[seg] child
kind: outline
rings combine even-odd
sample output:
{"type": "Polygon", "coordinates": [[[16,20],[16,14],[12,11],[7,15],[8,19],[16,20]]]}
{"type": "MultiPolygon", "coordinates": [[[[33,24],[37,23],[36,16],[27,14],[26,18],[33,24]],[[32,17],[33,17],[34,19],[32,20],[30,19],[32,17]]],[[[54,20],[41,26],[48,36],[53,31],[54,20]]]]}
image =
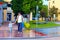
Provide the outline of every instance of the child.
{"type": "Polygon", "coordinates": [[[12,32],[12,24],[14,24],[10,21],[8,26],[10,31],[11,34],[12,32]]]}

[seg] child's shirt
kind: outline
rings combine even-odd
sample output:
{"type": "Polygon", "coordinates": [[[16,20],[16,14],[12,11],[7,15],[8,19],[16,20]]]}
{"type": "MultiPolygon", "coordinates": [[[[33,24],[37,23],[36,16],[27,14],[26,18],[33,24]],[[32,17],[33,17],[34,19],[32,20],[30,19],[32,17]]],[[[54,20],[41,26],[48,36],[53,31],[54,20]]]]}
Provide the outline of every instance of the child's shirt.
{"type": "Polygon", "coordinates": [[[24,17],[23,22],[28,22],[28,20],[29,19],[25,18],[24,17]]]}
{"type": "Polygon", "coordinates": [[[12,23],[9,23],[8,27],[12,27],[12,23]]]}

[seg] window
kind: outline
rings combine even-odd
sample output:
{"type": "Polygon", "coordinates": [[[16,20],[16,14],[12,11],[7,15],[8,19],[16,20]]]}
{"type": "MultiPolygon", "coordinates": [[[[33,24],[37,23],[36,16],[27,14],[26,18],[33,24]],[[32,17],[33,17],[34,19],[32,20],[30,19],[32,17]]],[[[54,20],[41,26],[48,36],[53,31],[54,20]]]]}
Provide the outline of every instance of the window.
{"type": "Polygon", "coordinates": [[[55,3],[54,0],[53,3],[55,3]]]}
{"type": "Polygon", "coordinates": [[[7,8],[7,4],[5,2],[2,6],[3,8],[7,8]]]}
{"type": "Polygon", "coordinates": [[[6,5],[9,7],[11,7],[11,4],[6,5]]]}

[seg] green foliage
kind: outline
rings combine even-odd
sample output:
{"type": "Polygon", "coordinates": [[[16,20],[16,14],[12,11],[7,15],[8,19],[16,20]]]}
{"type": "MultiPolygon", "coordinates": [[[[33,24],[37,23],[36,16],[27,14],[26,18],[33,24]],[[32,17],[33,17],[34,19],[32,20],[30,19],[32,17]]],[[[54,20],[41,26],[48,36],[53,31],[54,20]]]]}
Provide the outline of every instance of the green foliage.
{"type": "Polygon", "coordinates": [[[22,11],[27,14],[28,13],[30,12],[30,1],[28,0],[23,0],[23,2],[22,11]]]}
{"type": "Polygon", "coordinates": [[[48,16],[48,6],[47,5],[43,5],[43,8],[42,8],[44,11],[46,16],[48,16]]]}
{"type": "Polygon", "coordinates": [[[60,24],[57,24],[53,22],[49,22],[45,24],[35,24],[32,22],[30,22],[31,27],[29,28],[51,28],[55,27],[60,26],[60,24]],[[37,26],[36,27],[36,25],[37,25],[37,26]]]}
{"type": "Polygon", "coordinates": [[[47,5],[43,5],[42,7],[41,14],[42,17],[47,17],[48,15],[48,6],[47,5]]]}
{"type": "Polygon", "coordinates": [[[54,5],[51,9],[50,7],[49,13],[52,18],[54,13],[55,15],[56,13],[56,17],[57,15],[58,8],[55,8],[54,5]]]}
{"type": "Polygon", "coordinates": [[[43,2],[42,0],[35,0],[37,1],[34,0],[31,2],[32,6],[31,4],[31,9],[30,9],[33,13],[34,18],[36,15],[36,8],[37,4],[39,8],[38,11],[40,11],[41,10],[43,5],[42,6],[43,2]]]}
{"type": "Polygon", "coordinates": [[[23,0],[22,1],[20,0],[12,0],[11,4],[12,2],[12,8],[15,14],[16,16],[18,12],[22,10],[22,8],[23,0]]]}
{"type": "Polygon", "coordinates": [[[18,11],[22,11],[26,14],[30,12],[31,11],[35,13],[36,6],[37,4],[39,6],[39,10],[41,10],[42,6],[42,2],[43,4],[42,0],[12,0],[11,4],[12,2],[12,8],[16,16],[18,11]]]}

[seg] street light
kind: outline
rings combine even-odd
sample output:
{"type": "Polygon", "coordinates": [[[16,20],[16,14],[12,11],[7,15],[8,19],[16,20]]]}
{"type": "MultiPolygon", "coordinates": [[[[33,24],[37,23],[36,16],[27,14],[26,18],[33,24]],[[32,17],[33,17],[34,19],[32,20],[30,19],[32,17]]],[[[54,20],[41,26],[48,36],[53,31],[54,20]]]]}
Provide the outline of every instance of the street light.
{"type": "Polygon", "coordinates": [[[4,2],[11,2],[13,0],[4,0],[4,2]]]}
{"type": "MultiPolygon", "coordinates": [[[[40,18],[37,18],[40,16],[39,11],[39,10],[38,1],[36,0],[37,5],[36,6],[36,18],[35,16],[36,19],[35,18],[36,22],[36,26],[37,28],[38,21],[36,21],[40,18]]],[[[41,2],[42,1],[39,2],[40,4],[41,2]]]]}
{"type": "MultiPolygon", "coordinates": [[[[39,12],[39,7],[40,6],[36,5],[36,19],[37,17],[36,21],[40,15],[39,12]]],[[[39,2],[40,4],[41,2],[42,1],[39,2]]],[[[38,3],[38,1],[36,2],[38,3]]]]}

